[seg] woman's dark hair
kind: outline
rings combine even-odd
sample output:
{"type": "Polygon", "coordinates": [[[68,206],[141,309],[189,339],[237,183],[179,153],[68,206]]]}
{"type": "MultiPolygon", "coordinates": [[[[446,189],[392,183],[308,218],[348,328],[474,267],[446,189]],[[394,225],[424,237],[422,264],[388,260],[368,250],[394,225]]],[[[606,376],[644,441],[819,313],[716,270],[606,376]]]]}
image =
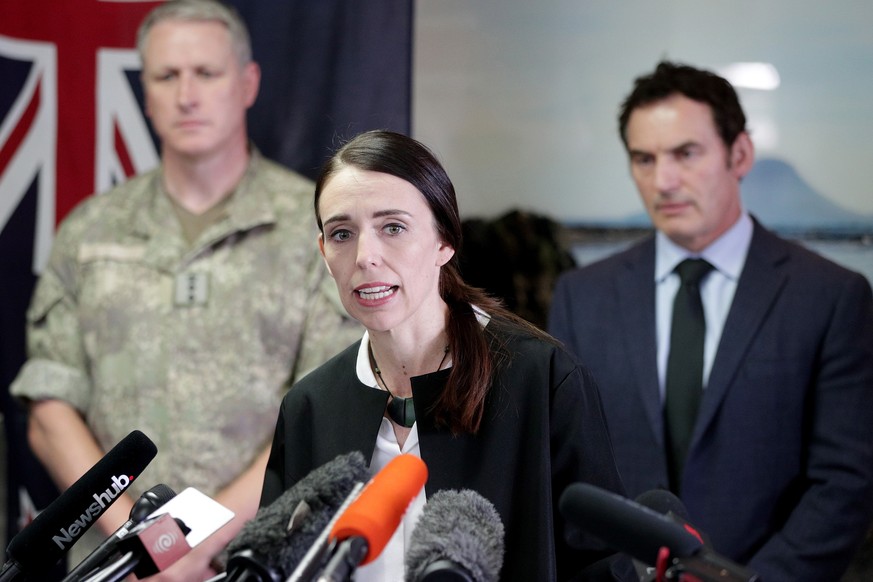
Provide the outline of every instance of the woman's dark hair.
{"type": "Polygon", "coordinates": [[[340,148],[323,167],[316,183],[314,206],[319,230],[324,231],[318,207],[320,196],[325,186],[343,167],[350,166],[363,170],[384,173],[397,177],[413,185],[424,197],[434,217],[435,225],[440,239],[454,248],[455,255],[440,271],[440,295],[449,307],[446,326],[453,363],[446,388],[435,404],[434,416],[437,423],[448,426],[454,433],[476,433],[481,423],[485,401],[495,369],[501,364],[504,353],[498,348],[493,355],[488,343],[495,341],[493,334],[485,332],[477,319],[472,305],[482,308],[492,319],[489,327],[515,323],[536,336],[549,337],[504,308],[500,302],[480,290],[465,283],[461,277],[458,258],[462,242],[462,227],[454,188],[446,172],[433,153],[421,143],[403,134],[382,130],[361,133],[340,148]]]}
{"type": "Polygon", "coordinates": [[[706,104],[710,107],[716,128],[725,146],[729,149],[740,134],[746,130],[746,118],[735,90],[727,80],[711,72],[684,65],[663,61],[656,66],[655,72],[636,78],[632,92],[626,98],[622,104],[619,116],[619,129],[621,138],[627,148],[627,127],[631,114],[635,109],[661,101],[673,95],[682,95],[692,100],[706,104]]]}

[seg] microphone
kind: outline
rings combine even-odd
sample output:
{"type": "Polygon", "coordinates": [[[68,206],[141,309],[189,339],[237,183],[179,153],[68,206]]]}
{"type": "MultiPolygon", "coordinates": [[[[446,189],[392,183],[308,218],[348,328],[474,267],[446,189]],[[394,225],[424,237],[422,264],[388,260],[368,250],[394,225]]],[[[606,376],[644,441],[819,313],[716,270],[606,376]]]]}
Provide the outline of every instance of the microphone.
{"type": "Polygon", "coordinates": [[[340,516],[331,531],[330,536],[334,551],[317,582],[346,582],[357,567],[373,561],[388,543],[409,505],[423,487],[427,479],[427,467],[421,459],[411,454],[401,454],[393,459],[371,479],[359,496],[340,516]]]}
{"type": "Polygon", "coordinates": [[[157,449],[153,442],[142,432],[134,430],[117,444],[87,472],[67,489],[31,522],[28,526],[12,539],[7,548],[7,561],[0,575],[0,582],[12,581],[21,574],[38,579],[40,573],[54,566],[77,540],[85,533],[101,515],[129,486],[156,455],[157,449]]]}
{"type": "Polygon", "coordinates": [[[357,485],[366,480],[368,475],[367,463],[359,450],[335,458],[314,470],[286,491],[267,507],[260,508],[253,519],[246,523],[226,549],[229,555],[226,580],[230,581],[247,579],[264,581],[285,580],[289,574],[306,556],[308,550],[316,545],[316,540],[357,485]]]}
{"type": "Polygon", "coordinates": [[[708,536],[694,527],[689,521],[689,517],[687,509],[679,498],[667,489],[654,489],[643,493],[638,496],[635,501],[641,505],[655,511],[660,514],[664,515],[673,522],[678,524],[694,536],[706,546],[712,548],[708,536]]]}
{"type": "Polygon", "coordinates": [[[117,545],[122,557],[88,579],[87,582],[117,582],[124,579],[132,572],[138,579],[150,576],[166,569],[192,549],[185,537],[190,531],[183,521],[165,513],[136,525],[126,536],[119,540],[117,545]]]}
{"type": "Polygon", "coordinates": [[[350,504],[356,500],[364,486],[364,482],[357,482],[337,511],[309,548],[303,558],[285,582],[311,582],[324,565],[330,546],[330,533],[334,525],[350,504]]]}
{"type": "Polygon", "coordinates": [[[559,510],[566,519],[596,536],[613,548],[649,565],[658,565],[660,548],[668,548],[670,565],[666,573],[667,579],[674,580],[684,574],[690,574],[705,582],[755,582],[760,580],[754,572],[721,556],[706,548],[701,540],[667,517],[628,499],[586,483],[576,483],[567,487],[559,500],[559,510]]]}
{"type": "Polygon", "coordinates": [[[669,516],[672,515],[683,521],[687,521],[689,518],[686,508],[681,500],[674,494],[668,490],[664,489],[653,489],[640,494],[635,500],[635,502],[660,514],[669,516]]]}
{"type": "MultiPolygon", "coordinates": [[[[711,545],[706,537],[689,523],[689,518],[686,507],[678,497],[666,489],[653,489],[640,494],[635,500],[639,504],[667,517],[671,521],[681,526],[704,544],[704,546],[711,549],[711,545]]],[[[633,559],[632,564],[641,582],[651,582],[663,578],[663,572],[653,566],[649,566],[638,560],[633,559]]],[[[660,564],[662,570],[666,569],[666,564],[660,564]]]]}
{"type": "Polygon", "coordinates": [[[474,490],[440,490],[428,500],[410,538],[410,543],[405,557],[406,569],[405,582],[497,582],[502,565],[504,553],[504,528],[499,515],[491,502],[474,490]]]}
{"type": "Polygon", "coordinates": [[[130,532],[131,528],[137,524],[142,522],[156,509],[162,506],[176,495],[170,487],[164,484],[158,484],[148,490],[140,496],[131,509],[128,520],[106,539],[73,569],[67,575],[61,582],[75,582],[83,579],[105,563],[116,551],[118,541],[130,532]]]}
{"type": "Polygon", "coordinates": [[[95,572],[86,582],[105,582],[121,580],[132,572],[138,577],[150,576],[169,567],[233,518],[234,512],[192,487],[188,487],[154,511],[142,522],[136,525],[116,543],[120,558],[95,572]]]}

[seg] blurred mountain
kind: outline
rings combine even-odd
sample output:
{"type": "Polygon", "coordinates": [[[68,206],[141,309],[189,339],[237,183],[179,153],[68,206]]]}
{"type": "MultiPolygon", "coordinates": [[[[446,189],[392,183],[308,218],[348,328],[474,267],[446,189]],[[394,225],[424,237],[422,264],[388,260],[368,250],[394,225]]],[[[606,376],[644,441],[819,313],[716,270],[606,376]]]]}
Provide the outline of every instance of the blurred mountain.
{"type": "Polygon", "coordinates": [[[840,231],[873,230],[873,215],[862,215],[849,211],[827,199],[805,182],[791,165],[782,160],[773,158],[764,158],[758,160],[742,184],[742,195],[747,208],[753,214],[765,225],[778,230],[835,230],[840,231]]]}

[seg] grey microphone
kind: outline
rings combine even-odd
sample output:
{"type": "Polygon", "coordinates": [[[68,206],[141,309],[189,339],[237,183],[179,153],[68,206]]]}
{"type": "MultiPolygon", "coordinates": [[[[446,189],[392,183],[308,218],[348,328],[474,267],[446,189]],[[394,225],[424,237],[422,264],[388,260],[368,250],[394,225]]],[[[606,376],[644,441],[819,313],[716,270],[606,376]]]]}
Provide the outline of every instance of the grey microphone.
{"type": "Polygon", "coordinates": [[[503,564],[504,548],[504,527],[499,515],[491,502],[473,490],[439,490],[427,502],[410,538],[410,544],[405,557],[406,571],[405,582],[497,582],[503,564]]]}

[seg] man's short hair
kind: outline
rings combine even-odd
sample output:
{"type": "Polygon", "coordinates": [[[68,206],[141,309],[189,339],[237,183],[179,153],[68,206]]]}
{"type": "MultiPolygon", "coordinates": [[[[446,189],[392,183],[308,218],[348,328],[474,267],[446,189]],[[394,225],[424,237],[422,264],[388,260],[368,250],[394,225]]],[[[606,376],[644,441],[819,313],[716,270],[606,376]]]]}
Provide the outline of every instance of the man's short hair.
{"type": "Polygon", "coordinates": [[[252,52],[249,32],[244,21],[234,8],[218,0],[170,0],[154,8],[145,18],[137,31],[137,49],[144,62],[145,47],[148,34],[156,23],[169,20],[197,22],[210,21],[218,22],[226,26],[230,35],[233,48],[239,60],[240,65],[245,65],[252,60],[252,52]]]}
{"type": "Polygon", "coordinates": [[[746,131],[746,118],[735,90],[727,80],[709,71],[662,60],[657,66],[654,72],[636,78],[633,90],[622,103],[619,118],[619,129],[621,138],[627,148],[627,137],[626,132],[629,119],[635,109],[661,101],[673,95],[680,94],[692,100],[709,105],[717,131],[725,145],[730,148],[740,134],[746,131]]]}

